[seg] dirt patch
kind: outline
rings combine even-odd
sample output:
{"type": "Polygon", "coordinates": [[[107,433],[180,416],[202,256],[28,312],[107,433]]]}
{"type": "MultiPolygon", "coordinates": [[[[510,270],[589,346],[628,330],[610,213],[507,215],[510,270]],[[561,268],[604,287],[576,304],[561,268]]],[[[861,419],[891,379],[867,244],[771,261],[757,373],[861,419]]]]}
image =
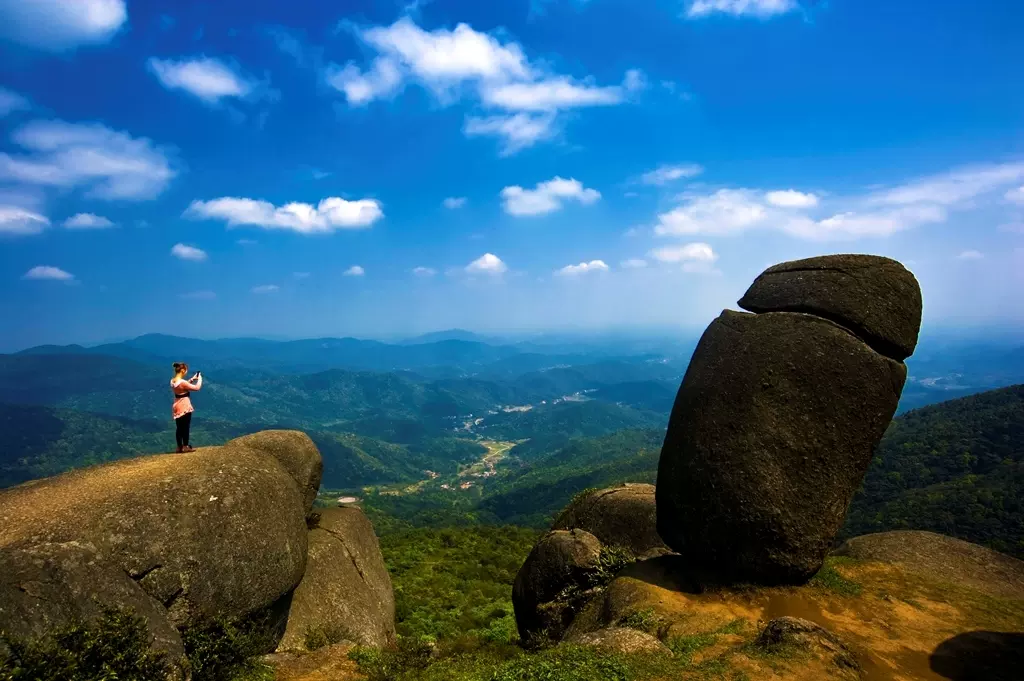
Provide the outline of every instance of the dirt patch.
{"type": "Polygon", "coordinates": [[[358,681],[366,678],[358,670],[358,665],[347,656],[355,644],[343,642],[308,653],[283,653],[265,656],[262,660],[273,668],[275,681],[358,681]]]}

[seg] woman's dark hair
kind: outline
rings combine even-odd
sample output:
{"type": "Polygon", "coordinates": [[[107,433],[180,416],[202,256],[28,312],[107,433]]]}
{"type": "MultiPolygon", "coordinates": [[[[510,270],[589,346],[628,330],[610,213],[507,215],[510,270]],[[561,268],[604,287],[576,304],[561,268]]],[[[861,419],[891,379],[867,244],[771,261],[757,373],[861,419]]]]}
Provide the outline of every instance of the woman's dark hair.
{"type": "Polygon", "coordinates": [[[187,364],[183,362],[173,362],[172,366],[174,370],[175,374],[187,370],[187,364]]]}

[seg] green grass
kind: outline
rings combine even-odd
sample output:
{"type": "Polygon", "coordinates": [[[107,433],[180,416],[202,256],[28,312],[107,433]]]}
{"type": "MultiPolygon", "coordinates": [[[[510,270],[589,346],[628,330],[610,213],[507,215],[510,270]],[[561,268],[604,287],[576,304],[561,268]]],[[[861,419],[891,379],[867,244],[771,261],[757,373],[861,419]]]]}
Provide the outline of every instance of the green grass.
{"type": "Polygon", "coordinates": [[[717,639],[716,634],[703,633],[671,638],[666,643],[670,650],[678,657],[680,661],[690,665],[693,655],[698,652],[713,645],[717,639]]]}
{"type": "Polygon", "coordinates": [[[810,586],[847,597],[859,596],[863,590],[862,585],[856,582],[843,577],[835,568],[840,565],[853,563],[851,559],[840,557],[829,557],[818,572],[809,581],[810,586]]]}

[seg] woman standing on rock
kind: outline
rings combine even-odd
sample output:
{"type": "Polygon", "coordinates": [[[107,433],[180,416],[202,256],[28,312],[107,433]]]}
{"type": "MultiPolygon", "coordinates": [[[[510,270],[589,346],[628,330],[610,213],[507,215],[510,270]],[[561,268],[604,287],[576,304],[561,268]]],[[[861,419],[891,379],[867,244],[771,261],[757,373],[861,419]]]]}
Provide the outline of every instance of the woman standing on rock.
{"type": "Polygon", "coordinates": [[[175,422],[176,430],[177,453],[195,451],[190,445],[190,427],[192,414],[194,409],[189,396],[191,392],[200,390],[202,386],[202,377],[200,371],[187,380],[184,377],[188,370],[187,364],[180,362],[173,363],[174,375],[170,382],[174,399],[172,407],[172,416],[175,422]]]}

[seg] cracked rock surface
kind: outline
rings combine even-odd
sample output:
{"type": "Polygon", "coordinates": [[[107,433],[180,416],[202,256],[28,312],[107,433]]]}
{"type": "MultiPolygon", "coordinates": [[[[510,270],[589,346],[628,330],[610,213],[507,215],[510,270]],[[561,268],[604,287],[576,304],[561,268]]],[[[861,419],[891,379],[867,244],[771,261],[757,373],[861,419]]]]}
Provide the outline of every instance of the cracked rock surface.
{"type": "Polygon", "coordinates": [[[395,604],[392,586],[372,524],[358,508],[331,508],[323,511],[316,526],[309,531],[309,548],[305,576],[292,594],[284,636],[278,646],[278,651],[304,650],[307,634],[318,634],[332,643],[344,640],[372,647],[383,647],[395,644],[396,636],[394,621],[395,604]]]}
{"type": "Polygon", "coordinates": [[[740,304],[761,314],[725,311],[704,331],[676,397],[660,459],[656,495],[658,533],[669,547],[694,564],[728,581],[761,584],[802,584],[820,568],[878,444],[897,407],[906,378],[904,359],[915,346],[921,315],[920,291],[912,275],[897,262],[872,256],[828,256],[774,266],[760,276],[740,304]]]}

